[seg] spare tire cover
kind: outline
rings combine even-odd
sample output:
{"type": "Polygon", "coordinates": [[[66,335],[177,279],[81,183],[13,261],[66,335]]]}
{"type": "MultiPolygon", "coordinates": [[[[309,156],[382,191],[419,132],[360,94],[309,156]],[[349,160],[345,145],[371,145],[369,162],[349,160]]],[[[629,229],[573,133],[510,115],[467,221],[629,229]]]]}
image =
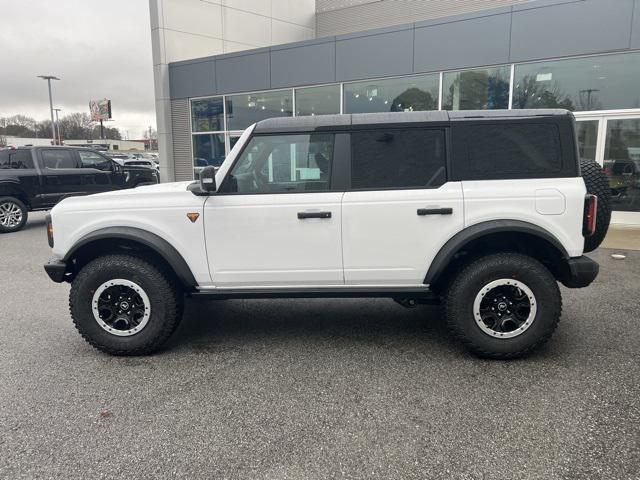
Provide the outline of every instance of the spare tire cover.
{"type": "Polygon", "coordinates": [[[608,179],[599,164],[593,161],[581,159],[580,163],[582,176],[588,193],[598,196],[598,201],[596,219],[596,229],[593,235],[585,238],[584,251],[586,253],[595,250],[603,241],[607,233],[611,218],[611,191],[608,179]]]}

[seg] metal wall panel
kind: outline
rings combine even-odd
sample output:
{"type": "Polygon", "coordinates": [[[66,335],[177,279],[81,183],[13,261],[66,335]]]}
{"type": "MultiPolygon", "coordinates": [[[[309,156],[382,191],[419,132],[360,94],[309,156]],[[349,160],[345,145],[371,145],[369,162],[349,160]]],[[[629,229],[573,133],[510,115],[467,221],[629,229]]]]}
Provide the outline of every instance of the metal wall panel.
{"type": "Polygon", "coordinates": [[[194,62],[170,64],[169,68],[170,88],[170,92],[171,98],[184,98],[196,96],[204,96],[216,91],[215,78],[215,63],[212,59],[201,62],[194,62]]]}
{"type": "Polygon", "coordinates": [[[343,34],[371,29],[403,24],[425,20],[489,10],[494,8],[528,3],[531,0],[383,0],[376,2],[367,2],[363,4],[350,5],[348,1],[335,0],[335,8],[325,7],[324,3],[317,3],[316,26],[317,37],[343,34]],[[337,5],[344,5],[341,9],[337,5]]]}
{"type": "Polygon", "coordinates": [[[476,19],[446,23],[425,27],[419,27],[415,29],[415,39],[414,70],[419,71],[429,71],[508,63],[509,57],[510,14],[502,14],[476,18],[476,19]]]}
{"type": "Polygon", "coordinates": [[[336,37],[336,79],[340,81],[360,79],[409,73],[413,72],[413,28],[403,30],[380,32],[371,35],[352,37],[336,37]]]}
{"type": "MultiPolygon", "coordinates": [[[[496,2],[480,2],[469,0],[450,1],[449,12],[464,6],[470,8],[480,3],[493,5],[493,9],[422,21],[405,25],[349,34],[171,64],[171,97],[175,98],[234,93],[389,76],[519,62],[548,58],[640,48],[640,0],[539,0],[501,8],[496,2]]],[[[382,0],[364,5],[368,7],[396,0],[382,0]]],[[[440,0],[425,0],[424,4],[439,6],[440,0]]],[[[403,0],[409,6],[413,0],[403,0]]]]}
{"type": "Polygon", "coordinates": [[[291,48],[272,48],[271,55],[271,87],[274,88],[313,84],[330,83],[335,81],[335,39],[330,39],[327,42],[303,45],[291,48]]]}
{"type": "Polygon", "coordinates": [[[640,0],[635,0],[634,9],[634,13],[632,21],[632,28],[630,44],[630,48],[640,48],[640,0]]]}
{"type": "Polygon", "coordinates": [[[173,155],[174,163],[175,181],[184,181],[193,179],[193,163],[191,147],[190,122],[190,103],[188,99],[177,99],[171,101],[171,111],[173,142],[173,155]]]}
{"type": "Polygon", "coordinates": [[[316,13],[320,13],[354,6],[373,3],[383,1],[381,0],[316,0],[316,13]]]}
{"type": "Polygon", "coordinates": [[[215,73],[217,93],[226,93],[270,89],[270,54],[269,49],[250,50],[251,53],[222,55],[215,58],[215,73]]]}
{"type": "Polygon", "coordinates": [[[631,20],[634,0],[618,0],[612,1],[592,0],[562,4],[513,12],[511,43],[511,61],[518,61],[601,52],[628,48],[631,31],[631,20]]]}

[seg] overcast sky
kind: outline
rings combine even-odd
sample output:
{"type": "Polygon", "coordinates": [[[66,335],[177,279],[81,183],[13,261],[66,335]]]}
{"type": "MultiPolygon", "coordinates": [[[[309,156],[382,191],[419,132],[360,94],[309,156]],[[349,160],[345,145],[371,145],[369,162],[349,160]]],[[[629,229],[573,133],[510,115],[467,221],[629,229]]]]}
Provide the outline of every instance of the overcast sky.
{"type": "Polygon", "coordinates": [[[129,132],[130,138],[139,138],[149,125],[155,126],[153,75],[148,4],[146,0],[0,0],[0,117],[23,113],[41,121],[50,117],[46,81],[36,77],[42,74],[54,75],[62,79],[52,83],[54,108],[61,108],[65,112],[88,112],[88,102],[92,99],[108,98],[112,99],[113,122],[108,122],[108,126],[120,128],[124,137],[129,132]]]}

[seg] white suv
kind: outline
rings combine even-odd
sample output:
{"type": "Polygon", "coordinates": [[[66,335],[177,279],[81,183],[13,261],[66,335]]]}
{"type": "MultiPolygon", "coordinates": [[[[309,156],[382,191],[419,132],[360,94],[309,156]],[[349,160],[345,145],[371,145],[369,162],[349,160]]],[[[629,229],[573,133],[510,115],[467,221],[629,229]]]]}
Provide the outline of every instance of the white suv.
{"type": "Polygon", "coordinates": [[[562,314],[558,280],[569,287],[586,287],[597,275],[598,265],[582,254],[600,244],[608,223],[606,178],[590,164],[588,178],[582,179],[571,113],[563,110],[530,111],[424,112],[303,117],[264,120],[247,129],[216,173],[211,166],[203,170],[200,181],[157,185],[64,200],[53,209],[47,226],[54,257],[44,268],[55,282],[71,281],[71,317],[83,337],[96,348],[117,355],[136,355],[154,352],[167,340],[180,322],[185,294],[217,298],[300,297],[389,297],[408,307],[420,303],[444,301],[448,325],[470,350],[485,357],[510,358],[527,353],[550,337],[562,314]],[[599,206],[590,188],[606,199],[599,206]],[[604,219],[594,235],[596,217],[604,219]]]}

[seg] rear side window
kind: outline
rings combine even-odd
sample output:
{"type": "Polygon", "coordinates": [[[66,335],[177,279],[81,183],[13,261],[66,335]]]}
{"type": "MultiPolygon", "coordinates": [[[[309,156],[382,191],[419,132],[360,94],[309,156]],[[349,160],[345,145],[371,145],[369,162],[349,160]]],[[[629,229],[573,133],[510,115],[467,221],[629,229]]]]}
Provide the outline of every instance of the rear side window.
{"type": "Polygon", "coordinates": [[[0,152],[0,169],[34,169],[31,153],[29,150],[4,150],[0,152]]]}
{"type": "Polygon", "coordinates": [[[446,182],[445,156],[445,138],[443,130],[435,129],[409,128],[407,129],[378,129],[351,133],[351,152],[352,156],[351,175],[351,185],[353,189],[421,188],[436,187],[446,182]]]}
{"type": "Polygon", "coordinates": [[[454,171],[460,179],[471,180],[521,178],[540,178],[563,175],[563,151],[559,126],[553,123],[515,123],[499,122],[456,126],[453,130],[454,154],[454,171]]]}
{"type": "Polygon", "coordinates": [[[42,150],[41,155],[43,166],[44,168],[53,169],[61,169],[80,168],[80,165],[71,151],[59,149],[51,149],[49,150],[42,150]]]}

